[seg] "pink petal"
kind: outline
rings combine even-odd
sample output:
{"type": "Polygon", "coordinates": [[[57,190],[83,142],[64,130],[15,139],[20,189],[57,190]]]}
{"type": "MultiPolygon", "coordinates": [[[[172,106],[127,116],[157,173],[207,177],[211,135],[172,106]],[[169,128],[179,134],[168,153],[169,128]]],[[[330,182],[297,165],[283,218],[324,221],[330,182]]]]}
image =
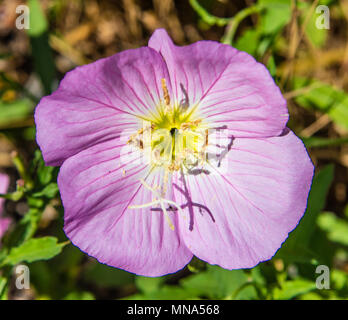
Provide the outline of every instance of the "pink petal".
{"type": "MultiPolygon", "coordinates": [[[[1,216],[3,211],[3,207],[5,200],[4,198],[0,198],[0,239],[1,239],[7,230],[11,222],[11,219],[9,218],[2,218],[1,216]]],[[[1,173],[0,174],[0,193],[4,194],[7,193],[8,188],[9,184],[9,179],[8,175],[1,173]]]]}
{"type": "Polygon", "coordinates": [[[99,60],[91,64],[79,67],[66,74],[59,87],[52,95],[43,98],[35,110],[35,120],[37,128],[37,140],[47,165],[61,165],[64,160],[84,149],[119,136],[123,129],[139,128],[140,117],[148,116],[158,103],[162,93],[161,78],[168,78],[167,70],[162,58],[155,50],[145,47],[137,49],[124,51],[108,58],[99,60]]]}
{"type": "MultiPolygon", "coordinates": [[[[1,173],[0,174],[0,193],[4,194],[8,192],[7,191],[9,186],[9,179],[8,175],[1,173]]],[[[3,207],[5,200],[4,198],[0,198],[0,217],[3,210],[3,207]]]]}
{"type": "Polygon", "coordinates": [[[294,229],[303,215],[307,204],[307,198],[313,174],[313,166],[303,144],[292,132],[288,131],[283,136],[260,139],[238,139],[234,140],[230,151],[223,161],[228,161],[228,169],[225,173],[211,167],[210,174],[190,175],[185,176],[186,185],[178,178],[174,186],[176,201],[185,205],[189,208],[180,220],[181,230],[185,243],[194,255],[212,264],[217,264],[226,269],[251,268],[260,262],[270,259],[280,247],[287,237],[289,232],[294,229]],[[188,189],[192,199],[187,196],[188,189]]]}
{"type": "Polygon", "coordinates": [[[199,41],[193,44],[181,47],[175,46],[164,29],[160,29],[155,31],[149,41],[149,47],[153,48],[159,52],[164,58],[168,67],[171,82],[177,103],[189,99],[189,105],[193,107],[198,104],[198,112],[204,120],[212,123],[216,126],[226,126],[234,137],[268,137],[280,134],[288,121],[288,113],[285,100],[266,68],[247,53],[241,52],[230,46],[212,41],[199,41]]]}
{"type": "Polygon", "coordinates": [[[126,157],[121,150],[124,146],[119,140],[115,139],[94,146],[66,160],[62,166],[58,178],[58,182],[65,211],[65,223],[64,230],[73,243],[86,253],[103,263],[141,275],[156,276],[174,272],[184,267],[193,256],[180,238],[177,217],[175,213],[169,213],[176,230],[172,231],[162,212],[150,208],[132,209],[128,207],[151,202],[155,196],[139,182],[141,178],[145,179],[147,183],[160,185],[164,173],[159,169],[153,171],[145,164],[139,162],[140,152],[135,152],[126,157]]]}

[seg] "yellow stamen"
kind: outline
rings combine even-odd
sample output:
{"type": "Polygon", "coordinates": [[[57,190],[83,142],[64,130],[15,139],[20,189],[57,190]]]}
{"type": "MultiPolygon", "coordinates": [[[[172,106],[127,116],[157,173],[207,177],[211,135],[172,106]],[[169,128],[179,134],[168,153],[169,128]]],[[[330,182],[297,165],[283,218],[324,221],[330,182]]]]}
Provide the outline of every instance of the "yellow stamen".
{"type": "Polygon", "coordinates": [[[165,110],[166,112],[167,113],[171,111],[170,100],[170,98],[168,90],[166,83],[166,81],[163,77],[161,80],[162,89],[163,91],[163,95],[166,106],[165,110]]]}
{"type": "Polygon", "coordinates": [[[143,139],[139,139],[139,137],[143,138],[142,137],[144,133],[155,128],[155,124],[152,123],[152,124],[138,130],[136,134],[131,135],[127,142],[127,144],[132,144],[142,149],[144,148],[144,144],[143,139]]]}
{"type": "Polygon", "coordinates": [[[208,135],[207,124],[203,123],[203,119],[199,118],[193,111],[186,113],[177,105],[171,101],[165,78],[161,78],[161,83],[163,92],[163,96],[160,102],[156,107],[158,112],[158,117],[154,117],[151,121],[151,125],[139,130],[129,138],[128,143],[133,145],[141,150],[146,155],[145,159],[153,165],[157,167],[161,167],[168,171],[163,178],[165,182],[162,191],[162,197],[165,197],[168,174],[172,172],[177,171],[184,167],[189,170],[198,165],[203,164],[207,160],[206,153],[206,149],[208,145],[208,135]],[[146,130],[150,130],[149,135],[145,135],[146,130]]]}
{"type": "Polygon", "coordinates": [[[190,129],[193,126],[197,126],[203,121],[200,119],[198,119],[196,120],[184,123],[181,124],[181,129],[184,130],[190,129]]]}

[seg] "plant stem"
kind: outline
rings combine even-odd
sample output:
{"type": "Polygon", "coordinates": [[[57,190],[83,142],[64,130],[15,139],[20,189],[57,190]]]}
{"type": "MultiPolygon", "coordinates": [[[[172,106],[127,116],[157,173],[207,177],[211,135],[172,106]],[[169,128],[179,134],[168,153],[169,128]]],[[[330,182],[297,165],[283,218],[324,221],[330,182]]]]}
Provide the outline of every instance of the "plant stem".
{"type": "Polygon", "coordinates": [[[201,18],[203,21],[212,26],[214,25],[223,26],[227,25],[229,22],[231,18],[222,18],[212,15],[204,8],[199,4],[197,0],[189,0],[190,4],[192,7],[197,13],[201,18]]]}
{"type": "Polygon", "coordinates": [[[239,25],[243,19],[252,14],[260,12],[263,8],[263,6],[259,5],[255,5],[248,7],[240,11],[232,18],[230,18],[227,26],[226,31],[221,41],[223,43],[232,45],[235,34],[239,25]]]}
{"type": "Polygon", "coordinates": [[[8,200],[15,201],[15,202],[21,199],[23,195],[23,192],[21,191],[15,191],[15,192],[7,194],[0,194],[0,198],[3,198],[8,200]]]}
{"type": "Polygon", "coordinates": [[[24,184],[25,188],[29,190],[33,188],[33,182],[30,176],[27,171],[25,166],[22,160],[17,151],[13,151],[11,155],[12,156],[12,160],[20,176],[24,181],[24,184]]]}

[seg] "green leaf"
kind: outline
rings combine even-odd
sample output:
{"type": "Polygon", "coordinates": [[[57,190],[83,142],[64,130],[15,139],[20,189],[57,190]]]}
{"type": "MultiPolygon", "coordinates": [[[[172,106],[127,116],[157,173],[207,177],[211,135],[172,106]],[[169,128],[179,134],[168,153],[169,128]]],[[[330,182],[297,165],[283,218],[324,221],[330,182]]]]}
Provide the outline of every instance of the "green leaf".
{"type": "Polygon", "coordinates": [[[45,188],[40,191],[33,194],[32,196],[35,197],[46,197],[50,199],[54,197],[55,197],[59,190],[58,187],[57,183],[51,182],[53,183],[48,184],[45,188]]]}
{"type": "Polygon", "coordinates": [[[28,100],[23,99],[8,103],[0,102],[0,128],[7,128],[11,126],[11,124],[25,120],[30,116],[33,110],[33,104],[28,100]]]}
{"type": "Polygon", "coordinates": [[[208,265],[207,271],[194,275],[188,277],[181,280],[180,283],[187,291],[192,293],[192,295],[211,298],[213,299],[218,298],[250,299],[256,297],[256,290],[251,286],[240,288],[249,282],[247,275],[241,270],[232,270],[232,271],[223,269],[217,266],[208,265]]]}
{"type": "Polygon", "coordinates": [[[51,94],[53,82],[55,78],[55,66],[51,49],[49,45],[48,29],[48,25],[40,4],[38,0],[29,0],[30,18],[30,27],[28,31],[30,38],[31,46],[32,50],[32,54],[34,61],[35,69],[40,78],[46,94],[51,94]]]}
{"type": "MultiPolygon", "coordinates": [[[[307,292],[309,293],[302,294],[297,298],[300,300],[324,300],[324,298],[317,293],[315,292],[307,292]]],[[[327,300],[326,298],[325,300],[327,300]]]]}
{"type": "Polygon", "coordinates": [[[30,126],[32,127],[23,128],[22,133],[22,135],[24,139],[30,141],[34,141],[36,137],[36,130],[35,126],[30,126]]]}
{"type": "Polygon", "coordinates": [[[155,300],[179,300],[190,299],[194,299],[196,298],[191,292],[187,291],[182,288],[172,285],[165,285],[159,290],[145,295],[146,299],[155,300]]]}
{"type": "MultiPolygon", "coordinates": [[[[36,231],[42,214],[42,210],[35,208],[30,208],[28,212],[24,216],[16,225],[14,230],[6,236],[4,240],[4,244],[6,248],[17,247],[21,245],[26,241],[32,237],[36,231]]],[[[35,198],[27,198],[30,205],[30,200],[35,198]]],[[[40,198],[36,200],[41,200],[40,198]]]]}
{"type": "Polygon", "coordinates": [[[137,294],[125,297],[124,299],[127,300],[177,300],[194,299],[198,299],[192,292],[181,287],[173,285],[164,285],[156,290],[144,293],[137,294]]]}
{"type": "Polygon", "coordinates": [[[294,233],[296,239],[302,246],[306,246],[309,242],[311,236],[315,229],[315,222],[319,214],[323,209],[326,201],[326,197],[334,177],[334,165],[328,165],[320,171],[318,173],[315,177],[312,184],[308,200],[307,208],[306,212],[304,216],[301,220],[299,226],[294,233]]]}
{"type": "Polygon", "coordinates": [[[331,275],[330,276],[333,288],[336,290],[343,290],[344,288],[348,289],[348,274],[344,271],[335,269],[331,271],[331,275]]]}
{"type": "Polygon", "coordinates": [[[83,260],[85,256],[83,252],[78,249],[78,248],[71,244],[68,244],[64,249],[62,253],[57,257],[56,258],[54,262],[55,266],[55,271],[56,273],[60,272],[65,274],[69,273],[72,274],[78,270],[82,260],[83,260]]]}
{"type": "Polygon", "coordinates": [[[72,292],[67,295],[64,299],[65,300],[95,300],[95,298],[93,294],[89,292],[83,291],[84,292],[77,291],[79,292],[72,292]]]}
{"type": "Polygon", "coordinates": [[[334,171],[333,165],[329,165],[317,173],[312,184],[308,200],[306,212],[294,231],[290,233],[289,237],[278,252],[276,256],[279,258],[283,258],[289,261],[299,261],[304,262],[304,260],[311,261],[314,257],[308,248],[309,243],[316,226],[316,221],[319,214],[322,210],[325,204],[327,194],[333,179],[334,171]]]}
{"type": "Polygon", "coordinates": [[[137,276],[135,279],[135,283],[138,289],[144,293],[146,294],[154,292],[159,290],[165,279],[165,277],[147,277],[137,276]]]}
{"type": "Polygon", "coordinates": [[[41,187],[45,187],[52,182],[56,182],[57,175],[58,171],[58,168],[49,166],[46,166],[41,153],[39,150],[35,150],[34,157],[31,163],[30,167],[30,171],[31,175],[36,177],[35,185],[39,188],[41,187]]]}
{"type": "Polygon", "coordinates": [[[266,8],[265,12],[261,18],[261,28],[263,33],[269,34],[277,32],[285,26],[290,21],[291,17],[291,0],[258,0],[260,5],[266,8]]]}
{"type": "Polygon", "coordinates": [[[27,198],[28,204],[31,209],[43,209],[45,203],[44,199],[40,198],[30,197],[28,196],[27,198]]]}
{"type": "MultiPolygon", "coordinates": [[[[243,270],[227,270],[217,266],[209,266],[208,271],[215,280],[217,285],[217,291],[224,297],[229,297],[233,296],[239,288],[243,285],[248,282],[248,278],[243,270]]],[[[242,291],[234,298],[239,299],[247,299],[256,296],[255,288],[249,287],[242,291]]]]}
{"type": "MultiPolygon", "coordinates": [[[[305,33],[308,39],[309,39],[313,46],[318,47],[322,47],[325,43],[327,39],[328,34],[328,30],[326,29],[320,29],[316,27],[316,19],[320,16],[315,11],[314,9],[313,12],[310,17],[307,24],[305,29],[305,33]]],[[[306,10],[302,10],[302,23],[304,22],[306,18],[309,13],[310,5],[310,4],[305,3],[308,5],[306,10]]],[[[318,5],[320,5],[322,1],[319,1],[318,5]]]]}
{"type": "Polygon", "coordinates": [[[234,46],[239,50],[244,51],[252,55],[255,55],[256,50],[258,46],[261,34],[259,30],[260,29],[252,29],[244,32],[236,41],[234,46]]]}
{"type": "MultiPolygon", "coordinates": [[[[266,296],[268,291],[267,288],[268,283],[267,282],[266,276],[263,274],[262,269],[262,264],[259,265],[251,269],[251,276],[253,281],[255,285],[255,289],[257,292],[259,300],[260,299],[265,299],[266,296]]],[[[274,272],[273,275],[274,276],[275,276],[274,272]]],[[[264,263],[263,266],[265,266],[264,263]]]]}
{"type": "Polygon", "coordinates": [[[266,284],[266,280],[263,274],[262,273],[261,266],[259,265],[251,269],[251,275],[253,280],[261,286],[265,286],[266,284]]]}
{"type": "Polygon", "coordinates": [[[45,165],[43,162],[38,169],[37,174],[41,185],[46,185],[54,179],[54,172],[56,168],[55,167],[45,166],[45,165]]]}
{"type": "Polygon", "coordinates": [[[321,229],[327,233],[328,238],[332,241],[343,245],[348,246],[348,222],[340,218],[339,218],[332,213],[328,212],[325,212],[320,215],[318,219],[318,224],[321,229]]]}
{"type": "Polygon", "coordinates": [[[273,54],[269,59],[267,63],[267,67],[272,77],[275,77],[276,75],[276,65],[275,60],[273,54]]]}
{"type": "Polygon", "coordinates": [[[281,288],[275,288],[273,294],[274,299],[279,300],[288,300],[293,298],[299,295],[304,294],[311,291],[316,289],[316,285],[315,282],[312,282],[307,280],[297,279],[298,280],[287,281],[283,282],[283,283],[281,288]]]}
{"type": "Polygon", "coordinates": [[[214,278],[210,276],[209,272],[200,272],[202,273],[195,274],[184,278],[180,280],[181,286],[188,292],[195,296],[199,296],[211,298],[215,298],[224,296],[217,293],[218,287],[216,282],[214,278]]]}
{"type": "Polygon", "coordinates": [[[4,277],[3,278],[0,274],[0,300],[6,299],[5,298],[6,294],[7,284],[8,280],[4,277]]]}
{"type": "Polygon", "coordinates": [[[119,269],[116,269],[100,263],[94,263],[90,264],[83,274],[83,277],[86,282],[92,283],[98,286],[107,288],[111,288],[116,286],[120,286],[134,283],[134,275],[119,269]]]}
{"type": "Polygon", "coordinates": [[[18,247],[12,248],[7,256],[1,265],[15,265],[23,261],[30,262],[41,260],[47,260],[52,258],[60,253],[62,249],[67,243],[57,243],[57,238],[53,237],[42,237],[28,240],[18,247]]]}
{"type": "Polygon", "coordinates": [[[39,1],[37,0],[30,0],[28,1],[30,12],[29,20],[30,22],[30,27],[28,31],[29,36],[34,37],[40,36],[42,34],[47,31],[48,25],[39,1]]]}
{"type": "Polygon", "coordinates": [[[325,83],[314,80],[310,80],[303,78],[295,78],[294,85],[294,89],[299,89],[303,87],[312,86],[316,87],[306,92],[299,96],[295,99],[297,103],[301,106],[305,108],[316,109],[328,114],[331,119],[337,124],[345,128],[348,128],[348,95],[344,91],[334,88],[330,85],[325,83]]]}
{"type": "Polygon", "coordinates": [[[316,12],[316,8],[320,5],[324,5],[329,6],[331,1],[325,0],[319,0],[316,6],[312,12],[310,17],[307,16],[310,12],[312,3],[303,1],[304,2],[298,2],[297,5],[301,12],[300,18],[301,22],[301,26],[308,19],[309,19],[307,23],[305,28],[305,32],[306,36],[312,44],[314,46],[319,48],[325,44],[328,34],[328,29],[320,29],[316,27],[316,19],[321,15],[316,12]]]}

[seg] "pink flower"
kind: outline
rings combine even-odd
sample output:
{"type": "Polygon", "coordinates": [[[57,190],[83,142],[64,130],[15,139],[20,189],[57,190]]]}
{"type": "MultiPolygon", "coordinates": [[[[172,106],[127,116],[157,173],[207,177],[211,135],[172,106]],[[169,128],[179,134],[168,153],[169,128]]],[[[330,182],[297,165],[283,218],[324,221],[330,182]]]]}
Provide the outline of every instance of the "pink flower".
{"type": "Polygon", "coordinates": [[[65,211],[65,232],[74,244],[103,263],[141,275],[156,276],[174,272],[184,267],[194,255],[201,259],[228,269],[249,268],[271,258],[300,220],[305,210],[314,169],[303,143],[287,128],[288,114],[285,100],[265,67],[248,54],[214,41],[200,41],[188,46],[176,47],[164,29],[158,29],[152,36],[147,47],[122,52],[115,55],[75,69],[66,75],[56,92],[42,99],[35,112],[37,139],[47,165],[61,166],[58,182],[65,211]]]}
{"type": "MultiPolygon", "coordinates": [[[[8,218],[6,218],[2,217],[3,211],[3,207],[5,199],[4,198],[0,198],[0,241],[7,230],[10,224],[11,220],[8,218]]],[[[4,194],[5,192],[6,194],[9,184],[9,177],[5,174],[0,173],[0,193],[4,194]]],[[[0,245],[1,247],[1,242],[0,245]]]]}

